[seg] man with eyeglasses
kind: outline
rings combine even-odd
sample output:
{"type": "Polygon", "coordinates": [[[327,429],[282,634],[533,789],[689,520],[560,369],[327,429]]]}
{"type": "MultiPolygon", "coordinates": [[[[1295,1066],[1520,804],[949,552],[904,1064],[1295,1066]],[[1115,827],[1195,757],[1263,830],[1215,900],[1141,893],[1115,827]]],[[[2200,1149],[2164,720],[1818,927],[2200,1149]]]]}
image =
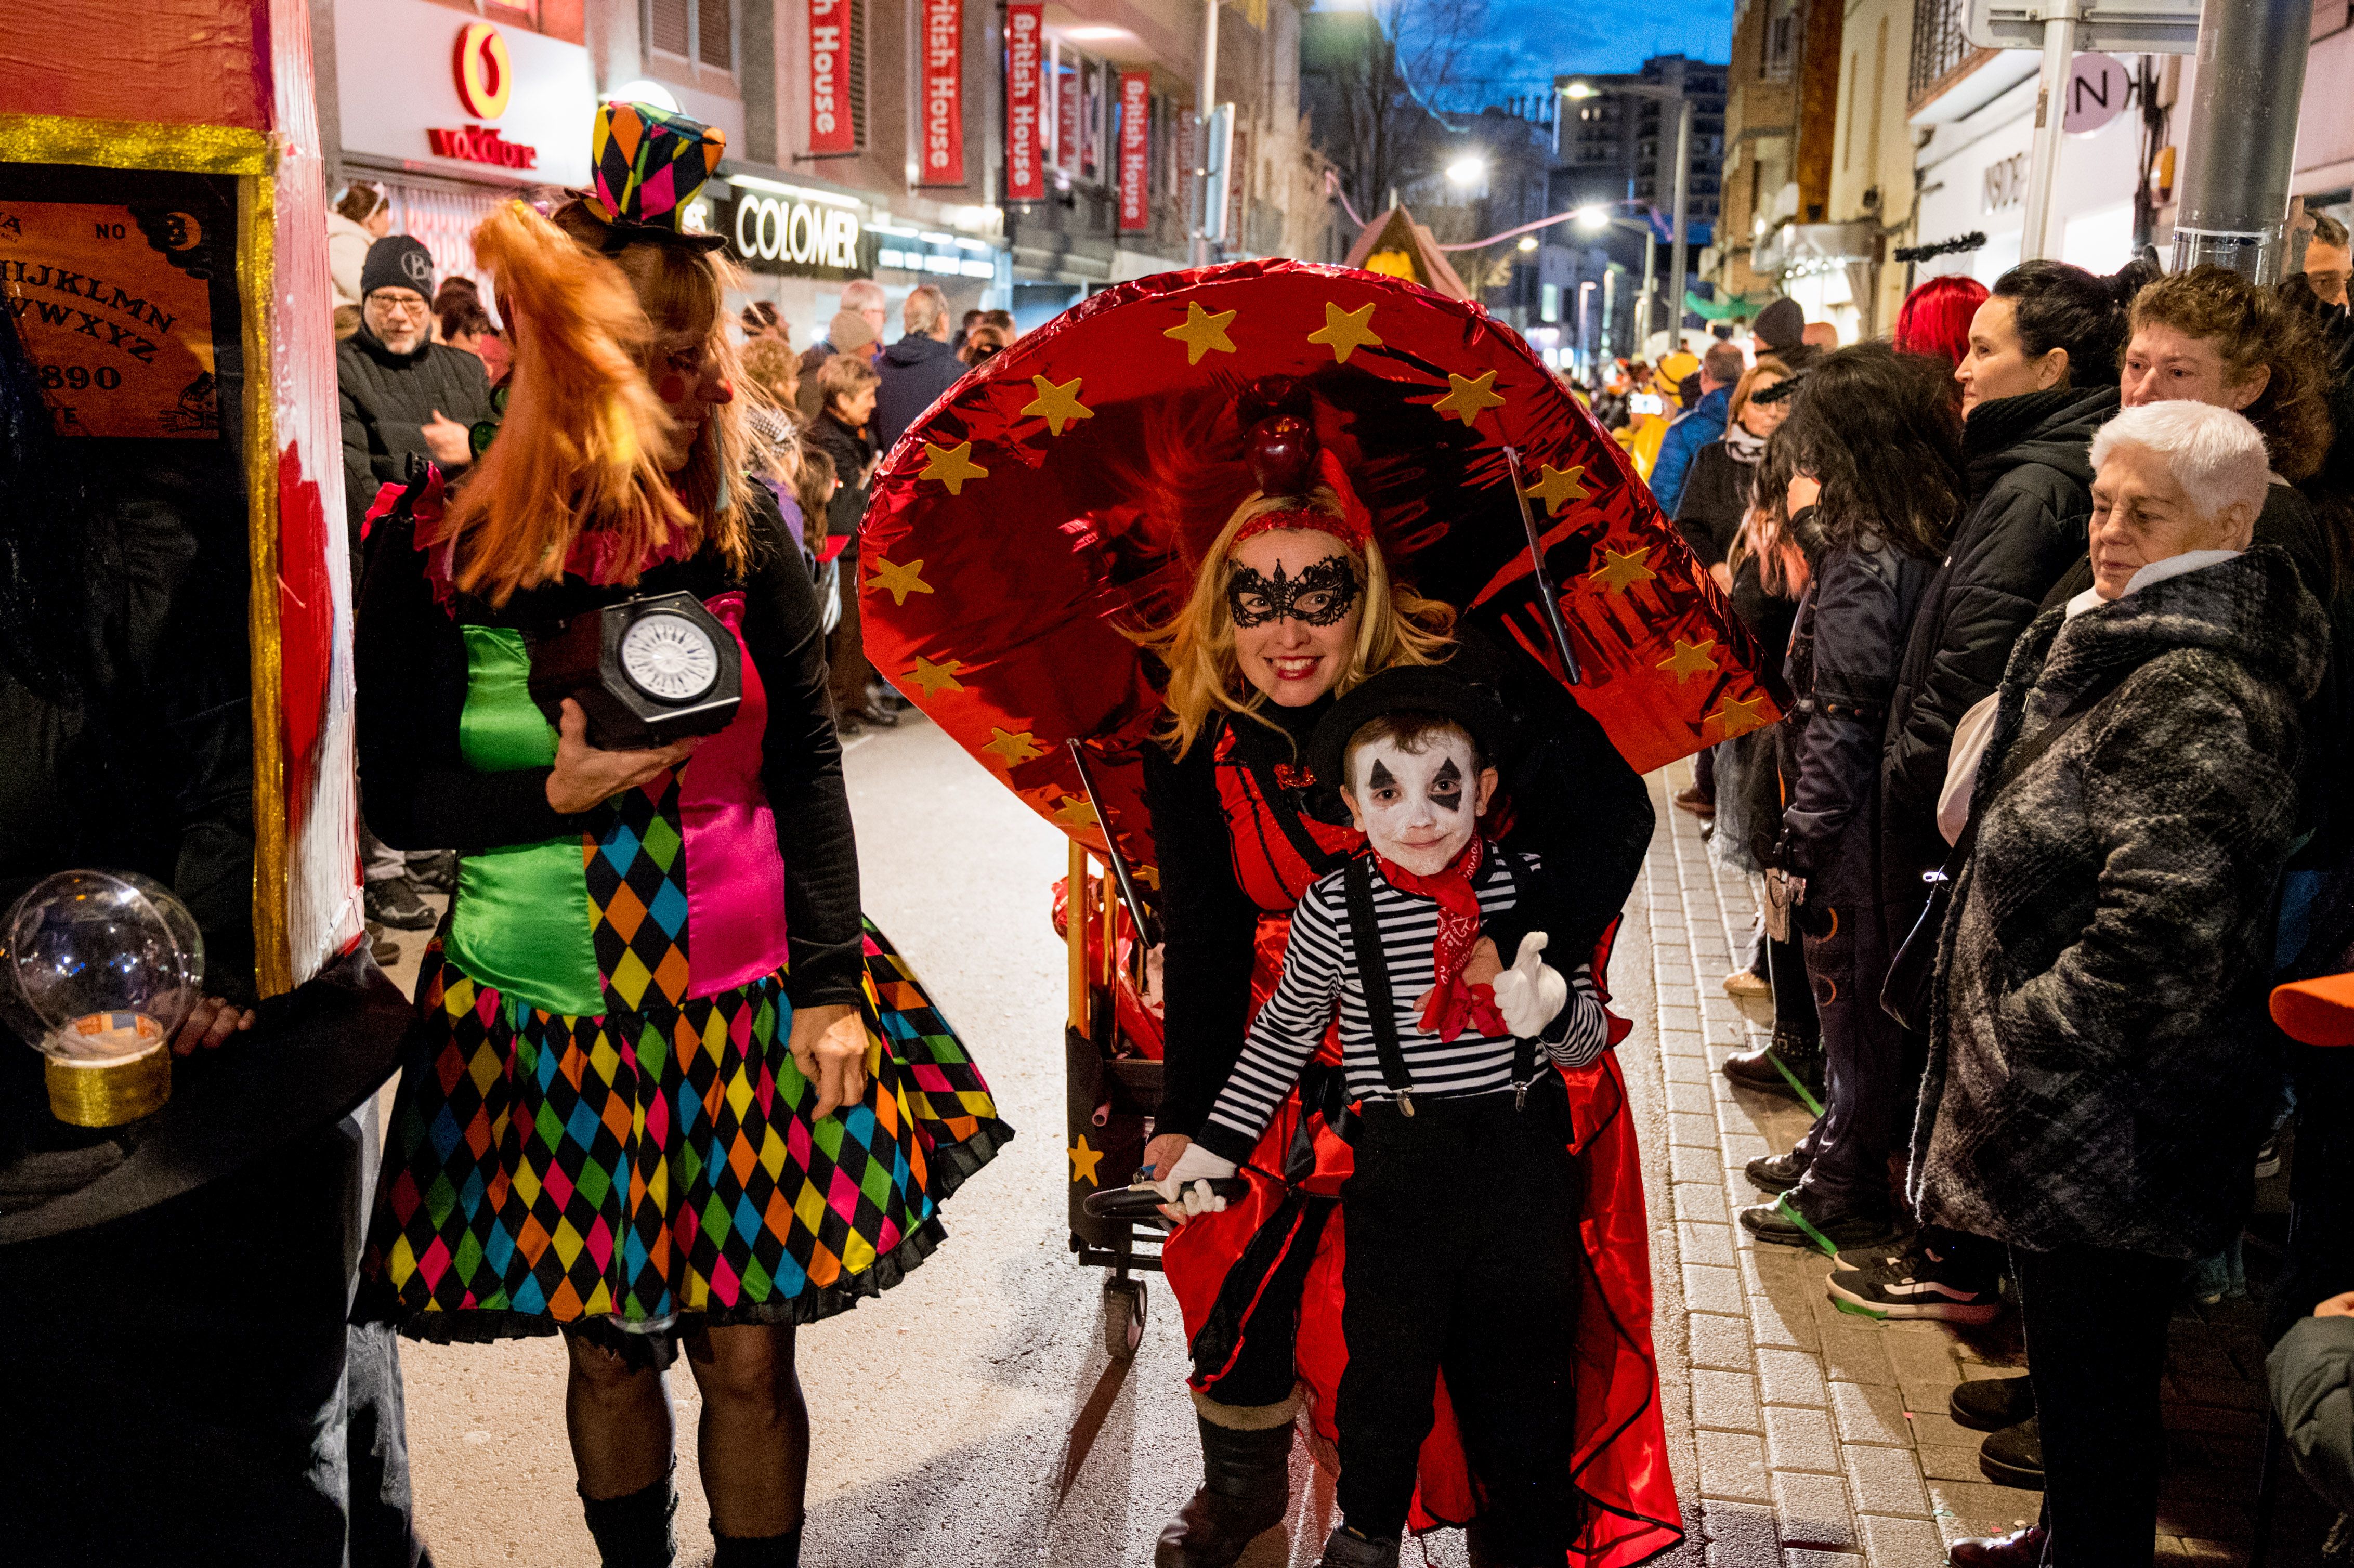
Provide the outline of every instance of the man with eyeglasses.
{"type": "MultiPolygon", "coordinates": [[[[338,347],[337,363],[355,589],[365,576],[360,522],[383,483],[401,481],[408,455],[422,454],[451,477],[461,477],[472,460],[472,428],[492,417],[491,390],[482,358],[472,353],[431,342],[434,263],[425,246],[409,236],[387,236],[370,245],[361,275],[363,325],[338,347]]],[[[423,895],[428,891],[447,892],[454,885],[455,861],[447,852],[392,850],[366,832],[362,800],[366,909],[372,927],[425,931],[439,918],[423,895]]],[[[398,949],[379,936],[378,960],[391,962],[398,949]]]]}
{"type": "Polygon", "coordinates": [[[355,550],[360,520],[383,483],[400,481],[408,453],[421,454],[452,475],[472,462],[472,425],[491,417],[490,388],[482,360],[475,355],[432,343],[433,260],[424,244],[410,237],[395,235],[375,240],[361,271],[363,326],[339,346],[337,363],[346,473],[346,498],[355,550]]]}

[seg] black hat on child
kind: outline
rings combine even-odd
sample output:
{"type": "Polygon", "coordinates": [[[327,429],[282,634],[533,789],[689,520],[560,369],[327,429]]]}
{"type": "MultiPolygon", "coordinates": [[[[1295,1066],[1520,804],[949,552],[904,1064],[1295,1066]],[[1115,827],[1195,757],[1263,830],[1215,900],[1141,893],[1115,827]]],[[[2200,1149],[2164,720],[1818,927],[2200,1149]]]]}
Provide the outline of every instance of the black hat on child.
{"type": "Polygon", "coordinates": [[[1336,790],[1346,783],[1343,764],[1349,744],[1358,732],[1376,718],[1398,713],[1427,713],[1457,724],[1472,736],[1483,758],[1492,766],[1505,754],[1512,733],[1512,720],[1500,701],[1484,686],[1470,683],[1441,665],[1396,666],[1372,676],[1340,699],[1318,724],[1309,744],[1308,761],[1318,781],[1336,790]]]}

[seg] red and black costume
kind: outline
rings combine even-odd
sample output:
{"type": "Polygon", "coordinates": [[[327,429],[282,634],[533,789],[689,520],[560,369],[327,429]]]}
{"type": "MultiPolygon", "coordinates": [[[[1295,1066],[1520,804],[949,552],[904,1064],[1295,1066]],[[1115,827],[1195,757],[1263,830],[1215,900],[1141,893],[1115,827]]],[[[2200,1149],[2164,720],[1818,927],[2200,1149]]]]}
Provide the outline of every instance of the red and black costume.
{"type": "MultiPolygon", "coordinates": [[[[1263,707],[1265,718],[1216,716],[1182,760],[1148,747],[1145,771],[1159,853],[1165,928],[1166,1057],[1158,1132],[1196,1133],[1239,1055],[1251,1016],[1278,979],[1292,910],[1310,885],[1363,849],[1335,794],[1316,787],[1299,760],[1328,700],[1302,708],[1263,707]]],[[[1351,1148],[1336,1132],[1347,1102],[1331,1038],[1246,1165],[1250,1194],[1188,1224],[1163,1246],[1163,1266],[1183,1312],[1195,1364],[1191,1384],[1206,1419],[1284,1407],[1301,1384],[1321,1452],[1331,1453],[1334,1397],[1349,1355],[1341,1330],[1344,1238],[1339,1192],[1353,1169],[1351,1148]]],[[[1575,1413],[1569,1479],[1585,1504],[1573,1559],[1597,1568],[1624,1568],[1675,1543],[1682,1535],[1664,1444],[1650,1340],[1648,1236],[1636,1141],[1616,1060],[1567,1072],[1569,1151],[1583,1170],[1584,1280],[1575,1325],[1575,1413]]],[[[1531,740],[1503,765],[1504,793],[1487,822],[1500,840],[1540,853],[1566,929],[1553,932],[1556,951],[1596,954],[1596,974],[1651,832],[1649,794],[1596,722],[1562,689],[1516,673],[1475,641],[1452,661],[1457,672],[1496,687],[1531,740]]],[[[1445,1400],[1424,1449],[1411,1529],[1469,1522],[1483,1507],[1445,1400]]],[[[1526,931],[1505,914],[1487,932],[1508,955],[1526,931]]]]}

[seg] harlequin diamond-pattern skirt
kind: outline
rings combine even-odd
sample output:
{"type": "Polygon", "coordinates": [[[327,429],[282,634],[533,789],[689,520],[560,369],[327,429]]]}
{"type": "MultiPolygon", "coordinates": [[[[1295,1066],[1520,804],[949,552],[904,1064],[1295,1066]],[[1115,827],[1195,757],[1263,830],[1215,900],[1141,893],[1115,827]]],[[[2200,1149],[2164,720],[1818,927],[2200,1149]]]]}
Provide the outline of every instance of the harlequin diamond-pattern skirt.
{"type": "Polygon", "coordinates": [[[980,1073],[895,950],[870,922],[865,943],[869,1089],[858,1106],[811,1123],[815,1092],[786,1049],[791,1012],[777,975],[711,997],[591,1018],[554,1015],[506,999],[458,969],[435,943],[419,980],[419,1023],[404,1066],[368,1248],[366,1316],[391,1319],[417,1338],[461,1340],[553,1332],[567,1323],[635,1329],[818,1320],[889,1287],[944,1240],[938,1205],[1010,1138],[980,1073]]]}

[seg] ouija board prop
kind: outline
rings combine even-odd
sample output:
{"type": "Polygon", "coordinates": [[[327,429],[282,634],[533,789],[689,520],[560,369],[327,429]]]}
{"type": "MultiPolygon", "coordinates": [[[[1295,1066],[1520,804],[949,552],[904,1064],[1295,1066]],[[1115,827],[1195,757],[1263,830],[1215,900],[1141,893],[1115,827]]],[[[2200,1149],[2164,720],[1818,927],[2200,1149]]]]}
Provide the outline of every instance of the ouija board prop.
{"type": "MultiPolygon", "coordinates": [[[[79,483],[87,485],[106,537],[91,543],[93,569],[155,640],[154,700],[170,711],[201,712],[216,704],[250,701],[249,552],[237,180],[230,176],[37,164],[0,164],[0,303],[13,315],[79,483]]],[[[126,765],[143,769],[145,747],[126,747],[126,765]]]]}

